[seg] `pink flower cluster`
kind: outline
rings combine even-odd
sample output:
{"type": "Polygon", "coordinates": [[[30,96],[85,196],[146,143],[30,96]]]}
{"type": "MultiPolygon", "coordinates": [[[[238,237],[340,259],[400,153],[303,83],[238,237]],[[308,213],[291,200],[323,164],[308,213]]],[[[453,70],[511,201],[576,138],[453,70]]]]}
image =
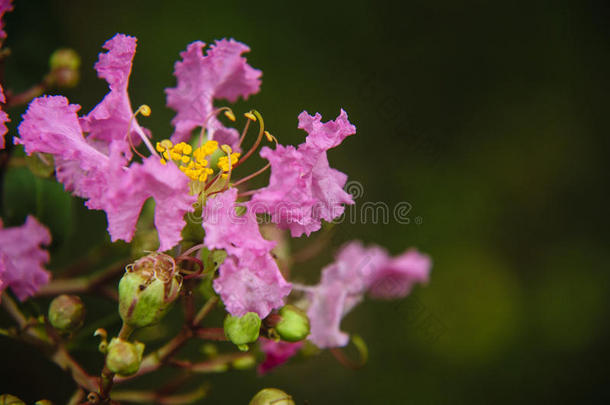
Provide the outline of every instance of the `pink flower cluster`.
{"type": "MultiPolygon", "coordinates": [[[[173,163],[163,164],[150,144],[150,133],[139,124],[129,98],[128,83],[136,47],[136,38],[118,34],[103,45],[107,52],[101,53],[95,67],[99,76],[108,82],[109,92],[97,106],[86,115],[78,116],[79,106],[60,96],[45,96],[33,100],[23,118],[16,142],[24,145],[27,154],[46,153],[55,156],[57,178],[68,190],[85,199],[87,208],[106,211],[111,240],[132,240],[143,203],[150,197],[155,201],[155,222],[162,252],[180,243],[185,214],[194,211],[194,202],[203,202],[204,245],[211,250],[222,249],[228,254],[213,284],[229,312],[237,317],[253,311],[263,318],[282,305],[294,286],[285,280],[272,253],[275,242],[267,240],[260,233],[256,214],[267,213],[279,228],[288,229],[294,238],[320,230],[322,220],[331,221],[343,214],[346,204],[354,204],[351,196],[343,190],[348,176],[329,166],[327,151],[339,145],[356,131],[343,109],[335,120],[323,122],[320,114],[311,115],[304,111],[298,116],[298,127],[308,132],[305,141],[297,147],[277,145],[274,149],[264,146],[259,154],[270,162],[271,172],[269,185],[253,193],[249,202],[239,198],[237,189],[230,186],[207,195],[204,191],[194,192],[188,177],[173,163]],[[145,142],[154,155],[142,158],[142,163],[132,161],[132,149],[140,142],[145,142]]],[[[366,248],[354,241],[339,251],[336,261],[323,270],[320,285],[305,288],[309,302],[308,313],[311,324],[310,340],[320,347],[344,346],[349,337],[339,329],[341,320],[366,294],[376,298],[397,298],[406,296],[414,284],[428,281],[430,258],[412,250],[393,258],[379,246],[366,248]]],[[[220,40],[203,53],[205,43],[191,43],[175,65],[176,87],[166,89],[167,105],[177,111],[172,123],[175,129],[171,138],[174,143],[189,141],[193,129],[206,128],[208,140],[215,140],[239,150],[239,134],[235,129],[226,127],[215,117],[217,100],[224,99],[234,103],[240,96],[245,99],[259,91],[261,71],[250,67],[242,54],[250,50],[247,46],[234,40],[220,40]]],[[[262,372],[288,359],[300,346],[263,343],[269,359],[262,367],[262,372]]],[[[5,262],[0,261],[0,275],[12,272],[5,262]]]]}

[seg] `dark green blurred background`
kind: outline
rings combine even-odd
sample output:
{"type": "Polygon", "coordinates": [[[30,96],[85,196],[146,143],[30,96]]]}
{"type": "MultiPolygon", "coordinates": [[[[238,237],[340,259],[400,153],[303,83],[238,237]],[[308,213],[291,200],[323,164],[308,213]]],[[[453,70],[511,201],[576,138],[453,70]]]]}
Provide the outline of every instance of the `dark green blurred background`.
{"type": "MultiPolygon", "coordinates": [[[[606,1],[527,1],[505,2],[432,0],[397,3],[363,2],[316,2],[60,1],[16,0],[15,11],[6,16],[7,45],[14,51],[6,66],[7,87],[19,91],[40,79],[47,69],[48,56],[58,47],[73,47],[83,58],[81,85],[64,93],[87,112],[106,94],[106,84],[95,76],[93,65],[104,42],[118,31],[137,36],[139,43],[129,88],[133,105],[150,104],[153,114],[142,122],[160,139],[170,135],[173,112],[165,107],[164,88],[174,86],[173,64],[189,42],[232,37],[250,45],[249,64],[264,71],[262,91],[237,107],[239,113],[254,107],[262,112],[269,130],[285,144],[302,142],[305,133],[296,129],[298,113],[305,109],[333,120],[343,106],[359,132],[330,154],[331,164],[363,184],[364,194],[356,202],[386,202],[391,208],[404,201],[411,205],[410,224],[344,224],[332,247],[352,237],[387,246],[394,254],[415,245],[435,259],[430,283],[404,302],[365,302],[344,320],[343,330],[360,334],[368,343],[371,359],[361,371],[346,370],[328,354],[293,363],[263,378],[252,371],[210,376],[214,388],[205,403],[244,405],[259,388],[273,385],[289,392],[302,404],[424,404],[608,403],[609,305],[607,184],[609,143],[607,129],[610,7],[606,1]]],[[[2,217],[9,226],[22,223],[27,212],[35,212],[54,231],[53,267],[59,269],[106,239],[104,214],[87,211],[61,191],[62,187],[14,169],[5,176],[2,217]],[[31,199],[20,196],[29,189],[31,199]]],[[[36,352],[6,340],[0,340],[0,391],[11,391],[30,401],[46,396],[60,403],[71,394],[70,381],[36,352]]],[[[321,267],[332,259],[332,248],[317,260],[298,269],[296,276],[314,282],[321,267]]],[[[89,320],[113,308],[90,301],[89,320]]],[[[13,131],[24,110],[11,110],[13,131]]],[[[46,301],[28,304],[44,312],[46,301]]]]}

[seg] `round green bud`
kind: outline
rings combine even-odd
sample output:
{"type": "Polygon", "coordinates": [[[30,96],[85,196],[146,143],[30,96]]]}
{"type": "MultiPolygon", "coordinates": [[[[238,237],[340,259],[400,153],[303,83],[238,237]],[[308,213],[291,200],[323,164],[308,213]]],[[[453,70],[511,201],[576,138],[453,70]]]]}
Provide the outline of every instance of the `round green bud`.
{"type": "Polygon", "coordinates": [[[229,314],[225,319],[224,324],[224,328],[225,336],[241,350],[247,350],[247,344],[254,342],[258,339],[261,325],[261,320],[257,314],[253,312],[249,312],[241,317],[233,316],[229,314]]]}
{"type": "Polygon", "coordinates": [[[292,305],[286,305],[280,309],[279,314],[281,318],[274,328],[281,338],[283,340],[290,342],[295,342],[303,340],[309,335],[310,329],[310,323],[306,313],[299,308],[292,305]]]}
{"type": "Polygon", "coordinates": [[[85,316],[85,309],[82,300],[77,296],[64,294],[54,298],[49,307],[48,316],[49,321],[54,328],[61,332],[72,332],[79,328],[83,324],[85,316]]]}
{"type": "Polygon", "coordinates": [[[61,48],[52,53],[49,60],[49,63],[51,70],[65,68],[74,70],[80,68],[81,60],[78,54],[73,49],[67,48],[61,48]]]}
{"type": "Polygon", "coordinates": [[[25,402],[20,399],[19,398],[9,394],[4,394],[0,395],[0,405],[25,405],[25,402]]]}
{"type": "Polygon", "coordinates": [[[283,391],[275,388],[265,388],[258,392],[252,399],[248,405],[295,405],[295,403],[292,399],[292,397],[283,391]]]}
{"type": "Polygon", "coordinates": [[[56,50],[51,56],[49,60],[50,72],[46,79],[50,84],[59,87],[73,87],[77,85],[79,80],[79,69],[81,61],[79,55],[74,50],[65,48],[56,50]]]}
{"type": "Polygon", "coordinates": [[[108,346],[108,351],[106,357],[106,365],[110,371],[111,371],[122,376],[127,376],[135,374],[138,370],[140,366],[145,346],[143,343],[137,342],[131,342],[118,338],[113,338],[108,346]]]}
{"type": "Polygon", "coordinates": [[[176,266],[172,257],[164,254],[155,253],[140,259],[126,268],[126,272],[119,283],[119,313],[124,322],[130,326],[136,328],[148,326],[158,322],[168,310],[179,294],[182,284],[182,277],[176,270],[176,266]]]}

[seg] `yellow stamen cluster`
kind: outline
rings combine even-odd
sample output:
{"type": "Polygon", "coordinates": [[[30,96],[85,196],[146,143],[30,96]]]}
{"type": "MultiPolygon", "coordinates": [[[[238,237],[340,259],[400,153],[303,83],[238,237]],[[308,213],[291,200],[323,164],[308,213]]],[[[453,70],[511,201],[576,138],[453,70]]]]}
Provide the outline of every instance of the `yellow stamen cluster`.
{"type": "Polygon", "coordinates": [[[195,181],[205,182],[209,175],[213,174],[213,169],[209,168],[207,157],[213,153],[218,149],[218,141],[208,141],[201,146],[194,150],[191,145],[184,142],[181,142],[175,145],[169,140],[164,140],[157,143],[156,148],[158,152],[162,154],[161,163],[166,164],[168,160],[172,160],[178,164],[179,169],[191,179],[195,181]]]}
{"type": "Polygon", "coordinates": [[[229,172],[231,167],[233,167],[237,162],[241,154],[239,153],[233,153],[231,147],[228,145],[222,145],[221,149],[229,156],[223,156],[219,158],[218,163],[218,167],[224,172],[229,172]],[[230,166],[229,163],[229,157],[230,155],[230,166]]]}

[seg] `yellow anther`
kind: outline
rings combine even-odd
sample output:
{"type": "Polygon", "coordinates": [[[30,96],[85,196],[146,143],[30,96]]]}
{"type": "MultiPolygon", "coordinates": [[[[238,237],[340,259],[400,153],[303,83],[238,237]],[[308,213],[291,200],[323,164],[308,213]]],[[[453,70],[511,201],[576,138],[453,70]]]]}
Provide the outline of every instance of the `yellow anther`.
{"type": "Polygon", "coordinates": [[[221,147],[221,148],[225,153],[230,154],[232,153],[232,149],[229,145],[223,144],[221,147]]]}
{"type": "Polygon", "coordinates": [[[142,105],[138,108],[138,112],[142,114],[142,115],[146,117],[150,116],[151,112],[151,108],[147,105],[145,104],[143,105],[142,105]]]}
{"type": "Polygon", "coordinates": [[[191,145],[184,142],[181,142],[174,146],[173,151],[180,154],[190,154],[192,151],[192,147],[191,145]]]}
{"type": "Polygon", "coordinates": [[[251,112],[248,112],[244,114],[245,117],[252,121],[256,121],[257,120],[255,115],[251,112]]]}
{"type": "Polygon", "coordinates": [[[266,138],[269,142],[273,142],[275,139],[276,138],[267,131],[264,131],[264,134],[266,138]]]}
{"type": "MultiPolygon", "coordinates": [[[[224,156],[219,158],[218,162],[218,166],[222,171],[227,172],[229,171],[229,161],[227,156],[224,156]]],[[[233,153],[230,155],[231,161],[231,167],[235,165],[237,162],[241,154],[239,153],[233,153]]]]}
{"type": "Polygon", "coordinates": [[[167,161],[165,159],[161,158],[160,162],[164,165],[168,164],[167,163],[167,161]]]}
{"type": "Polygon", "coordinates": [[[230,120],[234,122],[235,120],[236,122],[236,118],[232,110],[225,110],[224,113],[225,116],[230,120]]]}
{"type": "Polygon", "coordinates": [[[218,148],[218,142],[216,141],[209,141],[205,143],[203,147],[204,152],[209,155],[216,151],[218,148]]]}
{"type": "Polygon", "coordinates": [[[181,159],[181,162],[187,164],[185,163],[189,163],[191,160],[189,156],[185,155],[183,155],[181,159]]]}

